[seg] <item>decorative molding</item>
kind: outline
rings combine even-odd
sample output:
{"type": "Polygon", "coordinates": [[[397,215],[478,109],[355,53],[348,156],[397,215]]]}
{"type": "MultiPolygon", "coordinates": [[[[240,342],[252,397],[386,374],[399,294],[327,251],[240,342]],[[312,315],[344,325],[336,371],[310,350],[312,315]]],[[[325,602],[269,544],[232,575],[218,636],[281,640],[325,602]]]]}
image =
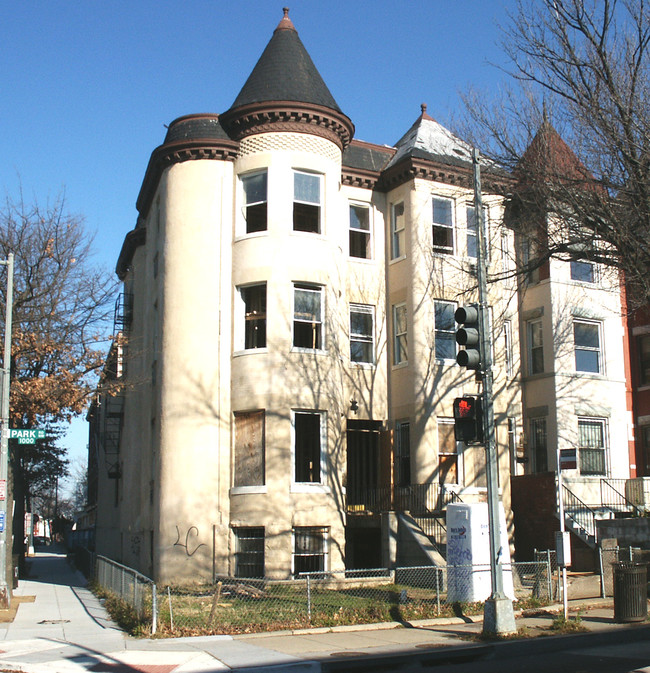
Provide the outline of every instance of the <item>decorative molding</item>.
{"type": "Polygon", "coordinates": [[[135,250],[146,242],[146,227],[140,224],[136,226],[137,227],[126,234],[118,259],[116,266],[116,273],[122,282],[130,267],[135,250]]]}
{"type": "Polygon", "coordinates": [[[348,117],[335,110],[319,105],[289,101],[273,101],[262,103],[253,103],[229,110],[220,116],[221,125],[232,138],[238,141],[250,135],[281,131],[312,134],[335,142],[342,151],[349,144],[354,134],[354,126],[348,117]]]}
{"type": "Polygon", "coordinates": [[[235,161],[239,151],[239,143],[228,139],[199,139],[177,141],[159,146],[153,152],[149,161],[141,189],[136,202],[136,208],[142,217],[146,217],[162,174],[165,169],[177,163],[194,160],[208,160],[235,161]]]}

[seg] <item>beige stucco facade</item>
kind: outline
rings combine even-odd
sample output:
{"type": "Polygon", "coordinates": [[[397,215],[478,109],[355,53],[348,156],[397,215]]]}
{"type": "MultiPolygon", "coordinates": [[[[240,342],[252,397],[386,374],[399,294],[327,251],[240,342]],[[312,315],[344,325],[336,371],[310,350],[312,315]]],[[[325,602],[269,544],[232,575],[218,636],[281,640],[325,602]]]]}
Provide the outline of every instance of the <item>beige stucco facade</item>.
{"type": "MultiPolygon", "coordinates": [[[[470,149],[421,109],[421,115],[395,147],[353,141],[354,127],[327,91],[286,15],[232,108],[224,113],[191,115],[171,122],[164,143],[153,151],[137,201],[138,221],[125,240],[116,268],[124,287],[113,378],[120,385],[112,395],[101,389],[92,416],[92,457],[97,467],[96,550],[164,583],[210,581],[219,576],[288,578],[302,571],[333,571],[410,563],[397,545],[398,517],[409,512],[425,530],[427,518],[443,520],[451,497],[470,503],[486,500],[486,463],[484,446],[455,440],[453,399],[483,393],[475,374],[456,364],[455,309],[478,301],[473,167],[470,149]],[[287,53],[300,64],[302,97],[298,97],[285,61],[287,53]]],[[[520,243],[505,222],[503,194],[513,178],[484,163],[483,203],[488,235],[487,262],[498,483],[512,539],[509,476],[554,468],[555,449],[575,446],[589,418],[607,431],[606,471],[613,476],[629,476],[627,447],[618,441],[628,433],[620,291],[601,271],[594,283],[571,280],[568,263],[552,261],[546,278],[523,285],[518,274],[520,243]],[[575,372],[574,321],[585,323],[591,340],[597,325],[597,373],[575,372]],[[541,371],[530,371],[532,347],[545,364],[541,371]],[[532,343],[529,325],[537,320],[539,325],[532,343]]],[[[587,491],[598,483],[598,475],[574,474],[587,491]]],[[[588,344],[585,357],[593,363],[594,348],[588,344]]]]}

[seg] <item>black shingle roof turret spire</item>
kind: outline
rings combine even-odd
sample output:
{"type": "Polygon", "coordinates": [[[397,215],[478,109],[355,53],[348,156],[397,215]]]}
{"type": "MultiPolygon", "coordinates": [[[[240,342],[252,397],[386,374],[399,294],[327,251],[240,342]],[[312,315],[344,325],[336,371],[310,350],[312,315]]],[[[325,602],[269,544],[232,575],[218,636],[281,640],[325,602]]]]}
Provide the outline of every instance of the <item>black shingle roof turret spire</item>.
{"type": "Polygon", "coordinates": [[[284,16],[275,30],[272,37],[233,104],[231,108],[236,108],[252,103],[272,101],[296,101],[321,105],[337,111],[341,111],[305,48],[292,22],[288,16],[288,8],[284,8],[284,16]]]}
{"type": "Polygon", "coordinates": [[[284,8],[284,15],[274,32],[272,37],[230,109],[221,115],[220,121],[233,138],[240,139],[250,134],[268,131],[288,130],[315,134],[330,138],[343,148],[348,144],[354,132],[354,127],[349,119],[341,111],[300,39],[288,13],[288,8],[284,8]]]}

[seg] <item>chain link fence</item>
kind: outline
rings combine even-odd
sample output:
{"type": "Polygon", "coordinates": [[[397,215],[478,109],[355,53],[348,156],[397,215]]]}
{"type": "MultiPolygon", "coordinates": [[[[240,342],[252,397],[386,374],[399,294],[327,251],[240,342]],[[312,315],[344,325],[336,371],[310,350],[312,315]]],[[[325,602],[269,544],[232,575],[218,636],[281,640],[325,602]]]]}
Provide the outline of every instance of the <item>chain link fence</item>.
{"type": "Polygon", "coordinates": [[[627,562],[646,561],[647,552],[644,554],[642,549],[630,546],[624,547],[617,546],[615,547],[599,547],[598,552],[601,589],[601,598],[612,597],[614,589],[613,570],[613,564],[620,562],[627,562]]]}
{"type": "MultiPolygon", "coordinates": [[[[291,580],[247,579],[217,576],[215,584],[188,586],[167,586],[160,591],[158,603],[158,630],[161,635],[182,636],[204,634],[228,634],[394,621],[403,622],[463,614],[482,613],[484,599],[490,594],[491,582],[489,565],[434,567],[430,566],[302,574],[291,580]]],[[[503,566],[505,592],[522,607],[545,604],[551,600],[550,566],[545,562],[514,563],[503,566]]]]}
{"type": "Polygon", "coordinates": [[[157,630],[157,617],[158,613],[156,584],[150,579],[134,570],[98,554],[95,560],[94,581],[105,590],[110,592],[131,607],[139,623],[150,623],[150,634],[155,634],[157,630]]]}

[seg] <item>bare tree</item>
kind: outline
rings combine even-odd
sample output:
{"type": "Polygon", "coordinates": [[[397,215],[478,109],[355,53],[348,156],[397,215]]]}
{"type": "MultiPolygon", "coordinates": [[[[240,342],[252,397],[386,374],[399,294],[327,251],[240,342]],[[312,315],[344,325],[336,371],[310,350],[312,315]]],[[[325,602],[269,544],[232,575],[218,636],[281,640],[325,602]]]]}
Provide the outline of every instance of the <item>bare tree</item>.
{"type": "MultiPolygon", "coordinates": [[[[82,218],[67,213],[63,197],[42,208],[38,203],[27,204],[21,196],[16,201],[8,197],[0,211],[0,257],[5,260],[11,252],[15,257],[11,374],[10,425],[14,428],[45,428],[47,437],[33,445],[21,445],[12,440],[10,450],[15,502],[14,535],[20,551],[24,537],[22,532],[24,506],[30,511],[31,496],[40,496],[50,487],[54,478],[64,476],[67,470],[66,450],[56,446],[68,421],[83,411],[93,390],[105,356],[105,348],[112,324],[107,320],[111,316],[115,287],[111,274],[95,266],[92,259],[92,237],[86,233],[82,218]]],[[[6,306],[6,283],[1,283],[0,295],[2,304],[6,306]]]]}
{"type": "Polygon", "coordinates": [[[520,0],[503,29],[502,47],[511,62],[507,73],[512,77],[498,102],[493,95],[471,92],[465,97],[468,113],[462,132],[517,177],[519,187],[513,200],[515,225],[530,222],[530,213],[556,215],[571,223],[571,232],[539,241],[538,250],[542,258],[554,255],[569,259],[586,258],[622,270],[635,298],[644,303],[650,299],[650,73],[650,8],[646,0],[520,0]],[[568,145],[557,153],[561,137],[568,145]]]}

